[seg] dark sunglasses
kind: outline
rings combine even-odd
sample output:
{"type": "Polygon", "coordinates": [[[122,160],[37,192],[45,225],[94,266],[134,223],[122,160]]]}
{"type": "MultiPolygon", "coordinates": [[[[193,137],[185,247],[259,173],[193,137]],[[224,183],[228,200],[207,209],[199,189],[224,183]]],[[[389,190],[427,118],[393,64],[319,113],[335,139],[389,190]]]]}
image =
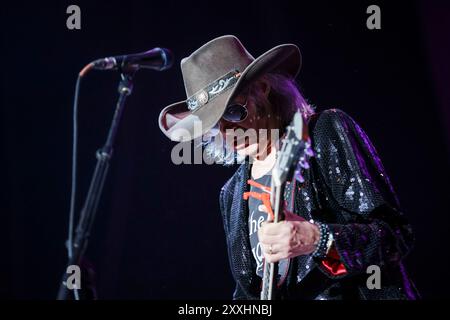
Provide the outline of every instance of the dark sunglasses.
{"type": "Polygon", "coordinates": [[[243,105],[239,103],[234,103],[227,106],[224,113],[222,117],[226,121],[235,123],[243,121],[247,118],[248,114],[248,110],[246,106],[247,102],[243,105]]]}

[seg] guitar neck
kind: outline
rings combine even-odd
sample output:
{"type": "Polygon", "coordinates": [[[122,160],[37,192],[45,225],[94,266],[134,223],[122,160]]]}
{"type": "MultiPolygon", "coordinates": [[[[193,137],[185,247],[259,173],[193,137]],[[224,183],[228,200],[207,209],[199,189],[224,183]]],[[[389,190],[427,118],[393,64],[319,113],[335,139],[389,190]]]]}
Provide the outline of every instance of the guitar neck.
{"type": "Polygon", "coordinates": [[[283,216],[281,212],[282,200],[283,200],[281,196],[283,193],[284,188],[284,184],[276,185],[272,180],[271,193],[271,203],[273,210],[274,214],[274,218],[273,222],[275,223],[283,220],[283,216]]]}
{"type": "MultiPolygon", "coordinates": [[[[276,280],[276,276],[278,273],[278,263],[270,263],[264,260],[264,269],[262,286],[261,295],[261,300],[272,300],[275,298],[277,281],[276,280]]],[[[281,212],[282,206],[282,200],[281,195],[283,194],[284,186],[283,184],[276,186],[272,180],[271,195],[271,202],[274,214],[274,223],[278,222],[283,220],[283,216],[281,212]]]]}

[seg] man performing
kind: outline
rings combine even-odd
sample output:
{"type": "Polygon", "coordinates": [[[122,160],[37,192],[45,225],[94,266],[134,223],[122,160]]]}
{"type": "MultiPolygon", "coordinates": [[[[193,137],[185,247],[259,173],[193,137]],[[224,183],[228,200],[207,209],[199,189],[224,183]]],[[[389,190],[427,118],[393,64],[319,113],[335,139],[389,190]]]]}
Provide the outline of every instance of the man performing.
{"type": "Polygon", "coordinates": [[[172,104],[162,110],[159,119],[159,125],[164,134],[174,141],[200,140],[205,152],[217,161],[226,164],[243,161],[236,172],[220,191],[220,202],[231,269],[236,284],[233,299],[259,299],[266,263],[277,263],[276,278],[277,299],[416,299],[418,294],[404,267],[402,260],[411,250],[413,239],[411,228],[400,210],[396,196],[375,149],[362,129],[345,113],[337,109],[315,112],[302,96],[294,80],[301,68],[301,54],[297,46],[290,44],[277,46],[254,59],[235,36],[222,36],[207,43],[180,62],[187,96],[186,100],[172,104]],[[291,211],[285,209],[283,221],[273,222],[268,214],[271,210],[263,199],[264,193],[270,192],[272,173],[287,127],[299,111],[308,129],[313,154],[301,177],[289,183],[283,196],[291,211]],[[270,132],[265,138],[250,139],[245,132],[270,132]]]}

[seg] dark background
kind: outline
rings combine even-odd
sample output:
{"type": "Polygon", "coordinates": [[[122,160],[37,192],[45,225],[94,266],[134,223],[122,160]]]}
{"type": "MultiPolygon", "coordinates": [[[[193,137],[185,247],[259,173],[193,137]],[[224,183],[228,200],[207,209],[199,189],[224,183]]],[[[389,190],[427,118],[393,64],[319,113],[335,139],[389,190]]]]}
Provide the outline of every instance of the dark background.
{"type": "MultiPolygon", "coordinates": [[[[449,232],[448,186],[449,178],[450,117],[449,80],[449,5],[438,1],[345,2],[339,1],[240,1],[103,1],[7,2],[1,4],[2,42],[1,177],[1,276],[1,297],[20,299],[54,299],[65,262],[65,248],[70,190],[72,103],[76,74],[88,61],[105,56],[143,51],[157,46],[171,48],[177,57],[174,67],[166,72],[141,71],[136,75],[134,92],[128,102],[118,136],[115,152],[87,255],[96,268],[99,298],[188,299],[209,299],[230,298],[234,286],[228,267],[224,235],[218,204],[218,191],[235,169],[203,165],[173,165],[170,160],[171,143],[158,129],[157,116],[164,105],[186,98],[178,62],[206,42],[220,35],[236,34],[255,57],[274,46],[286,42],[296,43],[302,49],[304,66],[298,79],[306,97],[319,110],[334,107],[343,109],[358,121],[375,144],[416,233],[416,247],[407,260],[409,270],[424,298],[448,298],[449,232]],[[368,30],[366,9],[371,3],[381,6],[382,30],[368,30]],[[81,30],[68,30],[66,9],[71,3],[81,6],[81,30]]],[[[117,95],[118,74],[111,72],[91,72],[82,84],[80,103],[79,178],[78,209],[85,196],[95,162],[94,152],[104,141],[117,95]]]]}

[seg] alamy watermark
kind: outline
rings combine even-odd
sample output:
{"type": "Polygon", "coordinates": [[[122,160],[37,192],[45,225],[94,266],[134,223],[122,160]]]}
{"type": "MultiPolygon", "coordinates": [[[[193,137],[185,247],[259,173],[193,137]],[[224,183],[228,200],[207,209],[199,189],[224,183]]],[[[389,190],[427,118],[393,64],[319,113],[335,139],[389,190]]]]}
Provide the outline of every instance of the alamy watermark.
{"type": "MultiPolygon", "coordinates": [[[[280,129],[261,129],[257,130],[252,128],[246,129],[239,128],[235,129],[227,129],[223,132],[217,128],[211,129],[207,133],[202,135],[202,121],[194,121],[192,133],[185,129],[179,128],[169,133],[173,139],[179,141],[171,150],[171,162],[177,165],[182,164],[223,164],[223,159],[234,158],[236,163],[241,163],[245,160],[245,156],[240,155],[239,151],[248,148],[253,148],[253,152],[257,152],[259,156],[267,155],[271,150],[259,150],[259,146],[266,146],[269,140],[274,141],[278,141],[280,137],[280,129]],[[219,157],[215,156],[218,154],[222,155],[219,157]]],[[[251,157],[248,161],[252,161],[251,157]]]]}
{"type": "Polygon", "coordinates": [[[77,265],[69,265],[67,268],[66,272],[68,275],[67,279],[65,283],[66,287],[70,290],[79,289],[81,289],[81,271],[79,266],[77,265]]]}
{"type": "Polygon", "coordinates": [[[377,265],[371,265],[367,267],[366,273],[371,275],[367,278],[366,283],[367,288],[371,290],[376,289],[381,289],[381,270],[379,266],[377,265]]]}
{"type": "Polygon", "coordinates": [[[70,15],[67,17],[66,23],[66,27],[70,30],[80,30],[81,28],[81,10],[79,6],[75,5],[71,5],[67,7],[66,12],[66,13],[70,15]]]}
{"type": "Polygon", "coordinates": [[[375,5],[371,5],[367,7],[366,14],[370,14],[366,21],[366,25],[369,30],[380,29],[381,29],[381,10],[379,6],[375,5]]]}
{"type": "MultiPolygon", "coordinates": [[[[69,5],[66,10],[66,13],[70,15],[66,18],[66,27],[70,30],[81,30],[81,8],[77,5],[69,5]]],[[[366,21],[366,25],[369,30],[381,29],[381,8],[377,5],[371,5],[367,7],[366,12],[369,15],[366,21]]]]}

